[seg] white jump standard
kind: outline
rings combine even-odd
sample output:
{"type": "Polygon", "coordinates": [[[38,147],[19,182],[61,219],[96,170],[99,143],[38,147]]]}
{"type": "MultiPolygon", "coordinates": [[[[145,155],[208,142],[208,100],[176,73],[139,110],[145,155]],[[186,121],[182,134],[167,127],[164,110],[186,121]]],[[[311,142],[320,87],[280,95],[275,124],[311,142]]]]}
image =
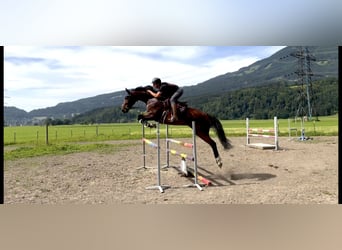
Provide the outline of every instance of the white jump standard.
{"type": "MultiPolygon", "coordinates": [[[[147,167],[146,164],[146,144],[150,146],[156,148],[160,146],[156,144],[149,140],[145,138],[145,127],[146,126],[142,125],[142,145],[143,153],[142,151],[143,161],[143,166],[137,168],[137,170],[142,169],[153,169],[156,167],[147,167]]],[[[155,129],[157,126],[158,125],[155,125],[155,129]]]]}
{"type": "MultiPolygon", "coordinates": [[[[201,186],[198,182],[199,179],[203,184],[201,185],[209,185],[212,183],[204,177],[198,175],[197,170],[197,162],[196,141],[196,137],[195,122],[192,122],[193,131],[192,138],[194,143],[185,143],[174,139],[168,138],[168,124],[166,130],[166,150],[167,164],[163,167],[169,167],[169,160],[170,154],[179,156],[181,159],[181,166],[182,164],[181,171],[187,175],[189,171],[194,177],[194,184],[184,185],[187,187],[196,187],[200,190],[203,190],[201,186]],[[193,155],[189,155],[184,153],[180,153],[175,150],[170,149],[169,145],[171,142],[192,149],[193,155]],[[194,165],[193,169],[186,167],[186,159],[192,161],[194,165]]],[[[137,169],[143,168],[147,170],[146,163],[146,151],[145,144],[157,149],[157,185],[148,187],[145,189],[159,189],[162,194],[165,189],[172,187],[168,185],[161,185],[161,173],[160,150],[160,135],[159,122],[156,126],[157,130],[156,132],[157,134],[157,144],[148,139],[145,138],[144,126],[142,130],[143,135],[142,139],[143,147],[143,166],[137,169]]]]}
{"type": "Polygon", "coordinates": [[[273,149],[278,150],[279,148],[278,133],[278,126],[277,117],[274,117],[274,127],[275,128],[271,129],[249,128],[249,118],[246,118],[246,125],[247,143],[246,145],[250,147],[262,149],[273,149]],[[274,144],[260,143],[253,143],[249,142],[251,141],[250,137],[254,137],[273,138],[274,140],[274,144]],[[263,133],[268,133],[266,134],[263,133]]]}
{"type": "MultiPolygon", "coordinates": [[[[161,185],[161,174],[160,153],[160,136],[159,123],[157,123],[157,144],[156,144],[149,140],[143,137],[142,139],[144,145],[145,143],[152,147],[157,149],[157,185],[153,186],[146,187],[146,189],[160,189],[158,190],[162,193],[165,191],[163,190],[171,187],[167,185],[161,185]]],[[[145,157],[144,159],[144,168],[145,166],[145,157]]],[[[144,150],[145,152],[145,148],[144,146],[144,150]]]]}
{"type": "Polygon", "coordinates": [[[198,189],[202,191],[203,190],[201,186],[198,182],[199,176],[198,178],[197,167],[197,161],[196,140],[196,132],[195,121],[192,121],[192,137],[193,141],[191,145],[191,143],[185,143],[174,139],[168,138],[168,126],[167,124],[166,131],[166,149],[167,163],[166,167],[170,167],[169,162],[170,154],[177,155],[181,157],[181,170],[184,174],[188,175],[187,171],[185,159],[187,159],[193,162],[193,171],[190,172],[194,175],[194,183],[189,185],[185,185],[188,187],[194,186],[198,188],[198,189]],[[170,143],[174,143],[182,146],[187,148],[191,148],[193,152],[192,156],[182,153],[180,153],[175,150],[170,149],[170,143]]]}

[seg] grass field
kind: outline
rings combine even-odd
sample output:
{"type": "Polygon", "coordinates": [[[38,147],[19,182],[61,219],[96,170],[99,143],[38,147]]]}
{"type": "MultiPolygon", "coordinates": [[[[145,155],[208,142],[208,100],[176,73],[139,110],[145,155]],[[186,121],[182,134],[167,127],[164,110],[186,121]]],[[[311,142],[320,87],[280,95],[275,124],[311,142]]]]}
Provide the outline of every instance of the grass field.
{"type": "MultiPolygon", "coordinates": [[[[4,159],[9,160],[46,155],[56,155],[80,152],[98,151],[106,153],[116,151],[118,147],[112,144],[106,143],[106,141],[113,140],[137,140],[142,138],[142,126],[138,123],[130,123],[120,124],[81,125],[61,126],[30,126],[8,127],[4,127],[4,146],[13,146],[7,147],[4,151],[4,159]]],[[[305,136],[338,136],[338,115],[326,117],[320,117],[318,122],[305,122],[305,136]]],[[[228,138],[236,136],[246,136],[246,120],[221,120],[222,124],[228,138]]],[[[279,136],[289,136],[289,122],[291,128],[297,129],[297,136],[301,136],[301,122],[287,119],[282,120],[278,120],[279,136]]],[[[169,126],[169,136],[175,138],[185,138],[193,136],[191,128],[184,126],[169,126]]],[[[250,120],[250,128],[258,128],[269,129],[273,128],[273,119],[271,120],[250,120]]],[[[145,128],[145,137],[150,138],[156,138],[156,129],[145,128]]],[[[160,125],[160,136],[165,138],[166,129],[164,125],[160,125]]],[[[119,145],[121,148],[130,144],[124,143],[119,145]]],[[[215,132],[211,130],[211,136],[216,137],[215,132]]],[[[292,137],[296,136],[293,129],[292,137]]]]}
{"type": "MultiPolygon", "coordinates": [[[[48,144],[55,144],[75,142],[83,142],[87,141],[96,142],[110,140],[140,139],[142,131],[141,123],[120,123],[115,124],[83,125],[57,126],[48,126],[48,144]]],[[[47,140],[46,135],[47,130],[45,126],[22,126],[18,127],[4,127],[4,145],[29,144],[29,145],[36,144],[46,144],[47,140]]],[[[320,117],[319,121],[305,122],[305,136],[317,136],[338,135],[338,115],[326,117],[320,117]]],[[[228,137],[237,136],[246,136],[246,120],[221,120],[222,124],[228,137]]],[[[289,122],[291,128],[296,128],[299,137],[301,129],[301,124],[300,120],[297,121],[285,119],[278,120],[279,128],[279,136],[289,136],[289,122]]],[[[185,126],[171,126],[169,130],[172,137],[191,137],[191,129],[185,126]]],[[[273,128],[273,119],[271,120],[250,120],[250,128],[273,128]]],[[[145,131],[146,135],[152,138],[155,136],[155,129],[146,128],[145,131]]],[[[165,126],[161,125],[161,136],[165,136],[165,126]]],[[[292,136],[295,136],[295,132],[293,129],[292,136]]],[[[210,131],[214,136],[214,130],[210,131]]]]}

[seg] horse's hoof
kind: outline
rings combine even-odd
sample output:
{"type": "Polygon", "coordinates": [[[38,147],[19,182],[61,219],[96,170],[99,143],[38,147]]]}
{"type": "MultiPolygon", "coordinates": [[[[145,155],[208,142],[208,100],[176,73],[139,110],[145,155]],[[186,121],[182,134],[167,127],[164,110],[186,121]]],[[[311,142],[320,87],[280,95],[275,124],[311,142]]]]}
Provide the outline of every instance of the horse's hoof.
{"type": "Polygon", "coordinates": [[[221,159],[219,156],[217,159],[216,157],[216,162],[219,168],[223,168],[222,167],[223,164],[221,159]]]}
{"type": "Polygon", "coordinates": [[[156,128],[157,127],[156,124],[148,123],[147,122],[147,127],[152,128],[156,128]]]}

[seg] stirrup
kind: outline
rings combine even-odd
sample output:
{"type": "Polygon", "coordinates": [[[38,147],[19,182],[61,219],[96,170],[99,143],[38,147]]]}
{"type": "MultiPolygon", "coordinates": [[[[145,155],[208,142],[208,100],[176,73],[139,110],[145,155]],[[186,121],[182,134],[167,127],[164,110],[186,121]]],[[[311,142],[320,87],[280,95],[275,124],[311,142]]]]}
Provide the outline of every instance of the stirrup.
{"type": "Polygon", "coordinates": [[[178,118],[172,115],[170,119],[170,122],[173,122],[178,121],[178,118]]]}

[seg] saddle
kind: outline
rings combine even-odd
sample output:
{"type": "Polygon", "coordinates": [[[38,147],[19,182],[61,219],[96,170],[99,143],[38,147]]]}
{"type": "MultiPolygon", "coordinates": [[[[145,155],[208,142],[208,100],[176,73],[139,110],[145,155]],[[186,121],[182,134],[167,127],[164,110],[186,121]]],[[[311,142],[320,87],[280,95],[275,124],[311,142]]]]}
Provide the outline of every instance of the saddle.
{"type": "MultiPolygon", "coordinates": [[[[164,110],[162,114],[161,119],[160,119],[163,124],[167,118],[170,112],[171,114],[172,112],[172,111],[170,99],[165,99],[167,100],[162,101],[164,106],[164,110]]],[[[176,101],[177,110],[178,114],[181,114],[185,112],[188,107],[188,106],[187,102],[176,101]]]]}

